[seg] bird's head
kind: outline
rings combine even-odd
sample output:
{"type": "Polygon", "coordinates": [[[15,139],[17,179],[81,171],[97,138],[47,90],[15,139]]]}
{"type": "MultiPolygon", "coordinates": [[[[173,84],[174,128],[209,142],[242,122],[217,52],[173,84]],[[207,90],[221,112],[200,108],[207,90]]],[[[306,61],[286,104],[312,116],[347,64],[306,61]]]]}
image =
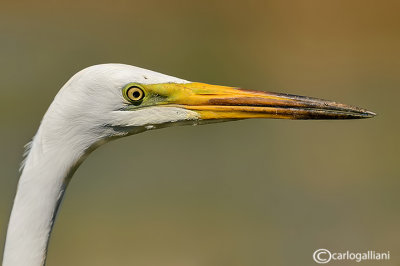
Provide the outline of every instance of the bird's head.
{"type": "Polygon", "coordinates": [[[68,135],[70,131],[78,131],[87,135],[93,135],[93,139],[101,139],[122,136],[136,133],[151,129],[180,124],[198,124],[248,118],[309,119],[345,119],[366,118],[374,116],[372,112],[362,109],[330,101],[294,95],[247,90],[231,87],[211,85],[203,83],[191,82],[140,68],[121,64],[104,64],[87,68],[78,73],[65,84],[56,97],[44,119],[53,116],[59,134],[68,135]]]}

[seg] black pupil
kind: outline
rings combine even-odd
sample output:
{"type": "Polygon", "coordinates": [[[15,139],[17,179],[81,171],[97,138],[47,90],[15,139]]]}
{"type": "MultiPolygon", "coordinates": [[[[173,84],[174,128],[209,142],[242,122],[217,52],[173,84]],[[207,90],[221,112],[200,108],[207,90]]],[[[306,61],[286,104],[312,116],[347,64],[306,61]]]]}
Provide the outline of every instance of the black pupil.
{"type": "Polygon", "coordinates": [[[141,95],[140,91],[136,90],[135,90],[132,95],[133,95],[134,98],[139,98],[141,95]]]}

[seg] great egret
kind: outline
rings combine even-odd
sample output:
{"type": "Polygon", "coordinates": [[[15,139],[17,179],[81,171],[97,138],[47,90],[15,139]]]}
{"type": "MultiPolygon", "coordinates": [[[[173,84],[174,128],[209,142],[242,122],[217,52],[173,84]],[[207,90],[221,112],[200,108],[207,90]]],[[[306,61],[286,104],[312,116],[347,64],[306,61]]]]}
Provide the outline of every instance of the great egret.
{"type": "Polygon", "coordinates": [[[309,119],[348,119],[372,117],[376,114],[366,110],[330,101],[300,96],[247,90],[192,82],[132,66],[120,64],[104,64],[89,67],[75,74],[60,90],[44,116],[37,132],[27,149],[9,222],[3,258],[3,266],[36,266],[45,264],[48,243],[59,205],[72,175],[89,153],[99,146],[113,139],[138,133],[148,130],[181,124],[200,124],[250,118],[309,119]]]}

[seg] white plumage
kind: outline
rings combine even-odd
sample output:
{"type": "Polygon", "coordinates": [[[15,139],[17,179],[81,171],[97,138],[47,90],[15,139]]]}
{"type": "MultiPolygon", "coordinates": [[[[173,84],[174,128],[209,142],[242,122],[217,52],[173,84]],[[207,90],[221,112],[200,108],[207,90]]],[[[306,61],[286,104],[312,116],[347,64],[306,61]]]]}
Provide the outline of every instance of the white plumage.
{"type": "Polygon", "coordinates": [[[146,130],[145,126],[199,117],[195,112],[176,107],[157,107],[135,111],[135,116],[131,112],[119,111],[127,103],[121,93],[121,88],[128,83],[133,81],[141,84],[158,83],[187,83],[187,81],[136,67],[122,64],[104,64],[87,68],[74,75],[60,90],[44,116],[38,131],[30,144],[24,161],[8,229],[3,261],[3,266],[35,266],[44,264],[48,240],[57,209],[69,180],[75,170],[86,156],[97,146],[113,138],[146,130]],[[124,126],[127,130],[117,131],[113,126],[124,126]]]}

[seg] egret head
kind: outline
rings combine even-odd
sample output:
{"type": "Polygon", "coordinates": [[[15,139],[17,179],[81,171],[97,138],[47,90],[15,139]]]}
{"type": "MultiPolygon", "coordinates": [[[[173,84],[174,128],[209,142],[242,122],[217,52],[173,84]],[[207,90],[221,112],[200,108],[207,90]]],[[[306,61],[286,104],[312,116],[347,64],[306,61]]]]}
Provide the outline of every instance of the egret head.
{"type": "Polygon", "coordinates": [[[77,167],[92,150],[106,141],[151,129],[180,124],[197,124],[251,118],[308,119],[344,119],[373,117],[373,113],[362,109],[324,100],[292,95],[245,90],[236,88],[191,82],[131,66],[119,64],[104,64],[90,67],[79,72],[66,83],[56,96],[45,115],[33,141],[28,145],[31,149],[24,162],[8,230],[3,265],[44,265],[47,251],[48,241],[57,211],[67,185],[77,167]]]}
{"type": "Polygon", "coordinates": [[[43,123],[50,122],[58,134],[68,137],[69,132],[84,134],[89,143],[137,133],[151,129],[180,124],[198,124],[248,118],[309,119],[348,119],[373,117],[374,113],[355,107],[318,99],[293,95],[246,90],[242,89],[191,82],[140,68],[121,64],[104,64],[90,67],[79,72],[67,82],[57,95],[49,110],[44,118],[43,123]]]}

